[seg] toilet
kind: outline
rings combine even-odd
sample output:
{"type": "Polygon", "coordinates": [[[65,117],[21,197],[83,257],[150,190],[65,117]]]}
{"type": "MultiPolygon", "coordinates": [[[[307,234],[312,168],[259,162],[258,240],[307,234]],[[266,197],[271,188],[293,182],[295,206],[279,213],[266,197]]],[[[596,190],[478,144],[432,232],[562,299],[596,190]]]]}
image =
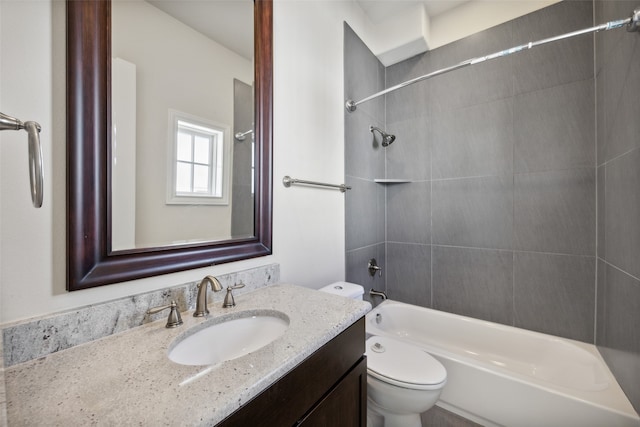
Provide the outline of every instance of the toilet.
{"type": "MultiPolygon", "coordinates": [[[[437,401],[446,382],[447,374],[443,365],[426,352],[415,346],[394,338],[383,336],[370,336],[366,342],[367,370],[367,427],[422,427],[420,414],[431,408],[437,401]]],[[[360,285],[346,282],[338,282],[320,289],[320,290],[356,299],[362,299],[363,289],[360,285]]]]}
{"type": "Polygon", "coordinates": [[[320,289],[320,291],[334,294],[343,296],[349,298],[359,300],[363,300],[364,288],[361,286],[353,283],[347,282],[341,281],[343,282],[336,282],[330,285],[328,285],[320,289]]]}
{"type": "Polygon", "coordinates": [[[366,342],[368,398],[368,427],[421,427],[420,414],[431,408],[437,401],[446,382],[447,373],[443,365],[426,352],[417,347],[393,338],[382,336],[371,336],[366,342]]]}

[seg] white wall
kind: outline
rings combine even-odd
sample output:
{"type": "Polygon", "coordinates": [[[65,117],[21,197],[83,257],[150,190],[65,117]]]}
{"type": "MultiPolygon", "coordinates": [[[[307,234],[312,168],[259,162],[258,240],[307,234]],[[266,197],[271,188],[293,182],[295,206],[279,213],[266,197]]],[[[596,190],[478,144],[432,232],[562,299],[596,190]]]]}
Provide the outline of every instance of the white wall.
{"type": "Polygon", "coordinates": [[[111,214],[112,228],[111,235],[112,249],[116,250],[136,247],[136,185],[132,185],[136,180],[136,117],[137,97],[130,95],[136,93],[136,65],[120,58],[112,58],[111,69],[111,100],[112,110],[111,114],[112,144],[111,178],[112,194],[112,210],[111,214]]]}
{"type": "MultiPolygon", "coordinates": [[[[497,0],[499,1],[476,1],[468,2],[456,8],[443,13],[431,20],[430,35],[428,42],[430,50],[436,48],[506,22],[556,3],[561,0],[529,0],[507,1],[497,0]]],[[[479,52],[477,56],[488,54],[493,52],[479,52]]],[[[522,44],[534,40],[521,40],[522,44]]],[[[505,49],[511,47],[505,45],[505,49]]]]}
{"type": "MultiPolygon", "coordinates": [[[[357,32],[371,50],[386,67],[442,46],[548,6],[561,0],[517,0],[513,1],[497,0],[482,0],[480,1],[469,1],[435,16],[429,16],[423,4],[416,4],[406,7],[397,7],[393,14],[381,15],[378,10],[375,14],[375,21],[368,21],[364,32],[357,32]]],[[[386,5],[394,2],[389,1],[377,3],[382,10],[386,10],[386,5]]],[[[478,52],[477,56],[488,54],[493,52],[478,52]]],[[[529,42],[522,39],[521,43],[529,42]]]]}
{"type": "Polygon", "coordinates": [[[0,111],[28,120],[37,120],[43,127],[42,135],[46,179],[44,205],[38,211],[31,206],[28,183],[26,133],[4,131],[0,136],[0,321],[6,322],[81,306],[200,279],[205,274],[223,274],[273,262],[281,263],[281,281],[315,288],[344,277],[344,195],[337,191],[294,187],[287,189],[280,183],[286,174],[300,178],[339,183],[344,181],[343,128],[343,22],[345,18],[357,32],[363,23],[362,11],[351,1],[276,1],[274,5],[274,150],[274,255],[266,257],[69,293],[65,290],[65,163],[64,116],[55,100],[64,97],[64,53],[64,30],[52,17],[64,15],[64,5],[57,1],[0,1],[0,111]]]}

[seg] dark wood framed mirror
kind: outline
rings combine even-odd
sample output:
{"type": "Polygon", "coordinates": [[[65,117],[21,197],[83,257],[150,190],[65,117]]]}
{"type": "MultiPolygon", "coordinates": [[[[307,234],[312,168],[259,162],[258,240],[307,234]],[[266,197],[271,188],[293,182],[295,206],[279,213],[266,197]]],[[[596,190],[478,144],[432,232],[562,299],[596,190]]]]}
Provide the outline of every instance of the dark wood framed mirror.
{"type": "Polygon", "coordinates": [[[72,291],[190,269],[198,268],[271,254],[272,240],[272,50],[272,0],[254,0],[255,152],[254,236],[250,237],[208,242],[141,248],[113,251],[111,247],[111,171],[109,167],[111,152],[111,1],[67,0],[67,290],[72,291]]]}

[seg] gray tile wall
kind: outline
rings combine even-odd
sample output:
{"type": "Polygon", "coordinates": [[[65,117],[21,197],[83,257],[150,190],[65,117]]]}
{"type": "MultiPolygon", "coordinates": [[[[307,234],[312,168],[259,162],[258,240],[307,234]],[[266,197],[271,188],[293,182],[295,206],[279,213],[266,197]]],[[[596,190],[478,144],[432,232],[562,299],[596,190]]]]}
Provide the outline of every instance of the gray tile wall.
{"type": "MultiPolygon", "coordinates": [[[[232,176],[232,201],[231,234],[234,238],[254,235],[254,196],[252,192],[252,182],[253,178],[252,159],[254,137],[250,133],[243,142],[233,137],[232,142],[233,157],[232,176]]],[[[253,128],[253,87],[239,80],[234,79],[234,125],[232,133],[234,135],[239,132],[243,133],[253,128]]]]}
{"type": "MultiPolygon", "coordinates": [[[[596,344],[636,410],[640,411],[640,290],[640,123],[636,109],[629,95],[640,93],[640,34],[630,34],[623,31],[610,31],[597,34],[596,41],[597,179],[598,238],[596,344]]],[[[627,16],[639,3],[632,1],[595,1],[595,18],[598,23],[627,16]]]]}
{"type": "MultiPolygon", "coordinates": [[[[368,260],[374,258],[386,271],[385,230],[385,188],[373,180],[385,177],[385,150],[381,145],[379,134],[372,134],[369,130],[370,125],[384,129],[385,119],[385,110],[384,97],[358,106],[357,114],[345,113],[345,182],[353,189],[345,193],[346,216],[345,220],[346,250],[346,280],[363,285],[365,289],[365,298],[375,304],[380,300],[371,301],[368,293],[369,289],[385,290],[385,275],[370,276],[367,268],[368,260]]],[[[345,99],[359,100],[371,94],[384,89],[385,79],[385,68],[349,26],[344,23],[344,61],[345,99]]]]}
{"type": "MultiPolygon", "coordinates": [[[[391,298],[455,313],[594,343],[596,251],[595,94],[593,36],[583,36],[443,75],[386,96],[386,126],[399,137],[387,150],[387,177],[413,179],[413,183],[386,187],[387,290],[391,298]]],[[[492,53],[512,46],[593,25],[593,6],[591,1],[571,1],[552,6],[395,65],[386,69],[386,82],[389,86],[472,57],[492,53]]]]}

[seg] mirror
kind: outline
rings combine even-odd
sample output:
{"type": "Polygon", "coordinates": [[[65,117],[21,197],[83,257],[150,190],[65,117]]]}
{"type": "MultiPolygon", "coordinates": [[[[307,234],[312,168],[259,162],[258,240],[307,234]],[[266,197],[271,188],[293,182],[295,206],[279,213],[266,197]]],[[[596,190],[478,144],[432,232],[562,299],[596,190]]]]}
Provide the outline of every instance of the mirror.
{"type": "MultiPolygon", "coordinates": [[[[113,155],[121,146],[114,148],[111,130],[114,121],[116,97],[111,92],[118,83],[112,58],[112,4],[108,1],[69,1],[67,6],[67,230],[68,290],[75,290],[271,254],[272,155],[272,1],[256,0],[253,4],[254,24],[254,49],[253,72],[229,82],[231,94],[244,101],[235,103],[230,119],[209,118],[204,127],[200,120],[204,114],[187,111],[190,107],[173,108],[174,116],[168,110],[158,128],[162,128],[164,135],[171,135],[171,119],[177,117],[174,123],[184,126],[184,119],[195,119],[186,127],[201,135],[203,128],[214,130],[214,137],[231,142],[238,133],[245,133],[237,160],[233,155],[225,157],[223,148],[219,157],[225,159],[229,168],[248,152],[254,160],[253,167],[241,174],[232,172],[222,181],[228,188],[226,206],[236,198],[232,188],[241,185],[253,187],[253,195],[248,199],[246,189],[238,199],[238,206],[242,206],[243,214],[231,214],[226,233],[164,238],[151,237],[142,242],[129,239],[127,244],[113,239],[121,231],[115,225],[122,210],[113,192],[114,181],[113,155]],[[247,102],[253,105],[253,115],[247,112],[247,102]],[[243,128],[251,121],[252,133],[243,128]]],[[[203,210],[189,201],[178,207],[188,207],[178,216],[182,222],[191,222],[189,211],[203,210]]],[[[168,180],[163,179],[163,204],[168,204],[168,180]]],[[[164,219],[156,228],[181,228],[164,219]]],[[[169,136],[162,144],[162,152],[169,153],[169,136]]],[[[134,223],[146,222],[154,213],[147,213],[134,223]]],[[[136,140],[147,132],[142,127],[135,132],[136,140]]],[[[157,169],[169,169],[170,161],[166,161],[157,169]]],[[[201,228],[218,221],[212,216],[201,228]]]]}
{"type": "Polygon", "coordinates": [[[111,130],[112,251],[179,244],[187,242],[203,242],[253,236],[253,189],[249,185],[247,196],[242,182],[252,183],[253,150],[254,138],[234,138],[235,133],[244,134],[253,130],[253,80],[254,76],[253,19],[253,0],[118,0],[111,3],[111,130]]]}

